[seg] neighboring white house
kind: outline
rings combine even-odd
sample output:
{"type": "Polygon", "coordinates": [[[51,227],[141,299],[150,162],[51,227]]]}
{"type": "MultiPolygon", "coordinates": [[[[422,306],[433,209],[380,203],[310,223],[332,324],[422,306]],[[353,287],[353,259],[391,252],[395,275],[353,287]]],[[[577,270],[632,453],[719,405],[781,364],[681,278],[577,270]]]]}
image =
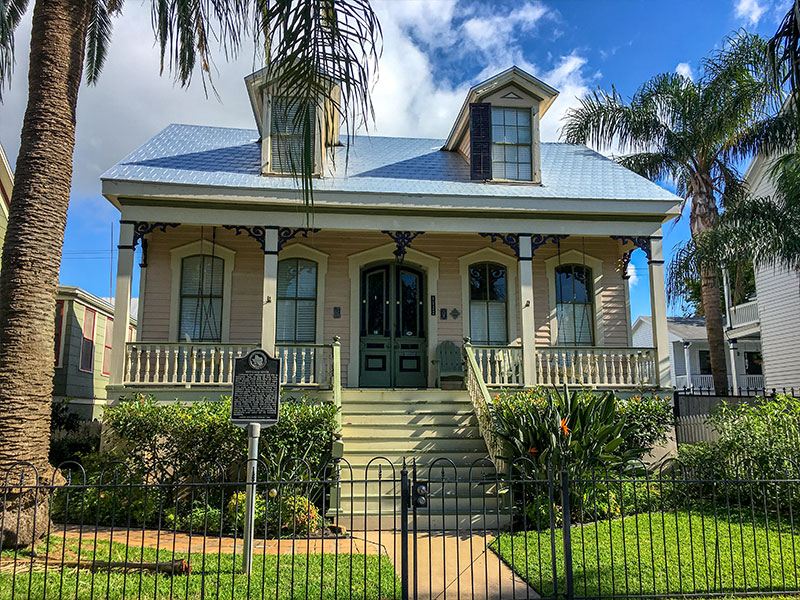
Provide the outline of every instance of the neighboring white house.
{"type": "MultiPolygon", "coordinates": [[[[764,363],[765,384],[768,389],[800,389],[800,353],[797,346],[797,341],[800,337],[800,273],[796,267],[769,266],[757,268],[755,274],[758,313],[760,317],[760,331],[764,363]]],[[[745,176],[753,193],[759,196],[771,196],[775,189],[770,173],[772,161],[768,158],[758,154],[749,167],[745,176]]]]}
{"type": "MultiPolygon", "coordinates": [[[[713,389],[713,381],[710,364],[710,351],[703,318],[675,317],[667,317],[670,357],[670,369],[672,376],[672,385],[678,389],[709,390],[713,389]]],[[[764,378],[762,368],[761,343],[756,333],[745,336],[730,335],[737,329],[725,329],[729,340],[736,340],[726,354],[726,363],[730,388],[741,393],[754,393],[764,389],[764,378]]],[[[640,316],[635,322],[632,329],[633,346],[642,347],[652,345],[652,326],[650,316],[640,316]]]]}

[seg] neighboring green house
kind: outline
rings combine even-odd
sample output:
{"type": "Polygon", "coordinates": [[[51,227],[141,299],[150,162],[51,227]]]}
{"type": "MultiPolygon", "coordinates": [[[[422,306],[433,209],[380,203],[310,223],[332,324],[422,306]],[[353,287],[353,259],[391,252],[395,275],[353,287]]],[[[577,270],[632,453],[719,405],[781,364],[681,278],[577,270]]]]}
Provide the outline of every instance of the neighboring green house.
{"type": "MultiPolygon", "coordinates": [[[[54,400],[70,399],[71,408],[85,417],[91,419],[100,417],[106,402],[106,390],[109,380],[112,340],[111,329],[114,323],[114,305],[106,299],[97,297],[79,288],[71,286],[59,286],[56,304],[55,321],[55,353],[54,400]]],[[[136,319],[130,318],[126,339],[130,342],[135,341],[136,319]]]]}

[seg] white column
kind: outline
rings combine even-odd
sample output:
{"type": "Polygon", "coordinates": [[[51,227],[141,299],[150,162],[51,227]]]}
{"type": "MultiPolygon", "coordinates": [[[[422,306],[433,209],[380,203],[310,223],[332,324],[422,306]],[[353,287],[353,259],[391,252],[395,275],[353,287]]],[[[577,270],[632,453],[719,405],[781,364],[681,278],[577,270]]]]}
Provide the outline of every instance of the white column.
{"type": "Polygon", "coordinates": [[[666,302],[664,272],[664,265],[662,249],[662,238],[658,236],[650,236],[650,251],[649,270],[653,337],[656,354],[656,365],[657,383],[659,387],[670,385],[670,367],[668,334],[666,312],[666,302]]]}
{"type": "MultiPolygon", "coordinates": [[[[114,325],[112,335],[112,360],[109,384],[114,385],[120,385],[123,381],[125,364],[127,331],[130,320],[130,304],[135,247],[132,245],[134,230],[133,224],[121,222],[120,227],[114,310],[114,325]]],[[[143,326],[140,321],[138,327],[143,326]]]]}
{"type": "Polygon", "coordinates": [[[532,269],[532,247],[530,235],[519,235],[519,275],[521,316],[520,320],[523,358],[523,382],[526,387],[533,387],[536,383],[536,359],[535,336],[534,303],[532,269]]]}
{"type": "Polygon", "coordinates": [[[691,346],[691,342],[683,342],[686,377],[687,381],[686,385],[687,389],[692,387],[691,353],[690,350],[691,346]]]}
{"type": "Polygon", "coordinates": [[[277,300],[278,243],[278,229],[267,229],[265,236],[263,286],[263,293],[261,341],[261,346],[270,356],[275,356],[277,300]]]}
{"type": "Polygon", "coordinates": [[[728,339],[730,371],[732,391],[734,395],[738,395],[739,391],[736,358],[736,339],[728,339]]]}

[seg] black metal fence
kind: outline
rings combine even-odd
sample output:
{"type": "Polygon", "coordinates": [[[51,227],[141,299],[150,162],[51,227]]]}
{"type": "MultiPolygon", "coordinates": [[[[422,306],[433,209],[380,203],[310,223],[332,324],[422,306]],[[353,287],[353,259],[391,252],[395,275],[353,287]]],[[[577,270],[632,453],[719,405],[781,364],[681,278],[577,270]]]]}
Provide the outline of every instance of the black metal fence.
{"type": "Polygon", "coordinates": [[[722,479],[711,466],[700,474],[671,461],[654,471],[639,463],[620,469],[575,473],[553,469],[542,471],[526,458],[514,462],[511,473],[499,473],[487,458],[465,466],[445,457],[426,465],[398,465],[377,457],[365,465],[353,468],[345,461],[332,461],[316,474],[298,460],[273,476],[260,464],[256,483],[256,539],[251,573],[242,573],[244,489],[242,469],[210,468],[201,476],[181,476],[171,467],[147,473],[118,462],[88,472],[75,463],[61,466],[66,481],[44,486],[30,465],[17,464],[0,480],[2,499],[0,518],[0,598],[106,599],[207,598],[313,599],[458,598],[610,598],[797,594],[800,590],[800,547],[795,520],[800,510],[800,470],[789,459],[766,467],[745,460],[722,479]]]}

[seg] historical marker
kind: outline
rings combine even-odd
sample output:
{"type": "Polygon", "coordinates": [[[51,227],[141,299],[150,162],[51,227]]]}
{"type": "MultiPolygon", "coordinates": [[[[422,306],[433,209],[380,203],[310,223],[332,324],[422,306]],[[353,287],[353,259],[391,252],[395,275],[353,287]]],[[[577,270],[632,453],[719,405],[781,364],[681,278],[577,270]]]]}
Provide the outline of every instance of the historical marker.
{"type": "Polygon", "coordinates": [[[231,420],[235,425],[246,426],[252,423],[258,423],[265,426],[277,423],[280,400],[280,360],[270,357],[264,350],[256,349],[242,357],[235,359],[232,401],[231,406],[231,420]]]}

